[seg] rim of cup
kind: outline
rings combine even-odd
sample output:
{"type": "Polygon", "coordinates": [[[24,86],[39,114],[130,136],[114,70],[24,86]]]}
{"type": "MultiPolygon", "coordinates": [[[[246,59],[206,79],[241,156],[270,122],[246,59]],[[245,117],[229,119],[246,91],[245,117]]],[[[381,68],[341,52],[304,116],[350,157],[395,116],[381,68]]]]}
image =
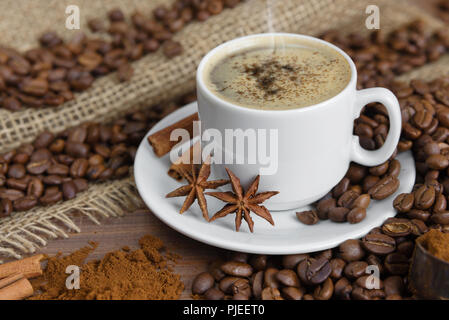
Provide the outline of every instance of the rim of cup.
{"type": "MultiPolygon", "coordinates": [[[[316,110],[329,104],[336,100],[354,87],[356,82],[357,74],[356,68],[351,58],[342,50],[336,46],[328,42],[311,36],[288,33],[263,33],[244,36],[226,42],[216,47],[207,53],[202,59],[198,67],[196,75],[197,89],[201,94],[205,95],[208,99],[217,100],[220,107],[232,108],[240,112],[255,113],[263,113],[267,115],[284,114],[303,112],[309,112],[311,109],[316,110]],[[204,80],[204,71],[211,59],[226,49],[234,48],[235,53],[243,48],[238,44],[244,42],[250,39],[253,40],[259,38],[272,38],[274,37],[283,37],[301,40],[306,40],[324,45],[341,54],[348,63],[351,70],[351,77],[344,89],[334,96],[326,100],[305,107],[288,109],[273,110],[269,110],[250,108],[231,103],[219,97],[210,91],[204,80]]],[[[225,56],[230,53],[224,54],[222,55],[225,56]]]]}

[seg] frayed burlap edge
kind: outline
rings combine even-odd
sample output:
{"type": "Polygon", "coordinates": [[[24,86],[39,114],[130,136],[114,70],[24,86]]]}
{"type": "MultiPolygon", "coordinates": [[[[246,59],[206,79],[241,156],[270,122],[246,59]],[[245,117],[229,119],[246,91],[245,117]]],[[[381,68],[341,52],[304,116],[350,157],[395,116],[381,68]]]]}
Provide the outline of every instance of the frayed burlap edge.
{"type": "MultiPolygon", "coordinates": [[[[75,214],[81,214],[98,224],[102,218],[122,216],[125,211],[136,209],[145,205],[138,195],[132,176],[124,179],[90,186],[87,191],[79,195],[74,199],[56,204],[50,207],[39,207],[23,213],[16,213],[11,217],[0,220],[0,258],[20,258],[24,255],[31,254],[38,248],[46,245],[48,240],[60,237],[68,237],[70,232],[79,232],[80,230],[73,220],[75,214]]],[[[421,78],[426,80],[449,74],[449,56],[445,56],[437,62],[424,66],[398,78],[404,82],[414,78],[421,78]]],[[[389,29],[418,17],[412,14],[407,21],[403,16],[391,23],[389,29]]],[[[324,27],[308,26],[317,34],[332,27],[328,24],[324,27]]],[[[351,31],[350,23],[346,22],[339,25],[339,29],[346,33],[351,31]]],[[[301,29],[295,32],[311,33],[301,29]]],[[[432,25],[439,26],[438,22],[432,25]]],[[[389,24],[388,20],[383,23],[389,24]]]]}
{"type": "Polygon", "coordinates": [[[0,259],[9,257],[20,259],[23,255],[32,254],[40,247],[46,246],[48,239],[55,239],[60,237],[67,238],[70,232],[80,232],[80,228],[73,221],[74,214],[79,214],[89,218],[93,223],[100,224],[101,218],[118,217],[127,211],[143,207],[143,203],[136,190],[133,177],[129,177],[124,179],[91,186],[88,190],[80,194],[76,198],[47,207],[37,207],[29,211],[16,213],[9,217],[1,220],[0,231],[0,259]]]}

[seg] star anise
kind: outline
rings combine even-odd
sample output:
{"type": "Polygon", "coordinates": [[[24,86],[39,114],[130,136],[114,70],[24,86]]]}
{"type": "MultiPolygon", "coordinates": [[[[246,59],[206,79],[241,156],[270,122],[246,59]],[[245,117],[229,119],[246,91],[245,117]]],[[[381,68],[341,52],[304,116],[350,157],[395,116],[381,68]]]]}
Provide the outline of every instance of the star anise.
{"type": "Polygon", "coordinates": [[[229,180],[223,179],[211,181],[207,181],[210,174],[210,157],[204,161],[198,172],[198,166],[192,163],[190,172],[182,168],[180,170],[182,176],[186,179],[189,184],[181,187],[171,192],[166,195],[167,198],[185,196],[187,196],[180,210],[181,214],[187,210],[194,202],[196,198],[197,200],[204,218],[209,222],[209,217],[206,200],[204,196],[204,189],[215,189],[218,187],[229,183],[229,180]]]}
{"type": "Polygon", "coordinates": [[[273,225],[275,224],[270,213],[265,206],[259,205],[266,200],[279,193],[278,191],[269,191],[256,194],[259,185],[260,175],[257,176],[250,186],[245,194],[238,177],[230,170],[227,167],[226,170],[231,181],[232,188],[234,192],[207,192],[206,194],[228,203],[209,220],[212,221],[226,216],[232,213],[236,212],[235,223],[237,232],[241,225],[242,219],[245,219],[252,233],[253,231],[254,222],[250,216],[250,212],[253,212],[257,215],[263,218],[273,225]]]}

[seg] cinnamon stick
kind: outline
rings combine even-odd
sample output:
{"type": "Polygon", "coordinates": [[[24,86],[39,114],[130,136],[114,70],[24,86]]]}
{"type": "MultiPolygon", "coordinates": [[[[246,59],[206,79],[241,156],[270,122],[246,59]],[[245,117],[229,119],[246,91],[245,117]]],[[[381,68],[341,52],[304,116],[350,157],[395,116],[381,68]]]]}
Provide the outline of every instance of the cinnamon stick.
{"type": "Polygon", "coordinates": [[[0,280],[0,300],[21,300],[33,295],[34,291],[32,286],[30,282],[25,278],[23,274],[13,274],[0,280]]]}
{"type": "Polygon", "coordinates": [[[194,138],[193,133],[193,122],[199,120],[198,113],[195,113],[165,128],[154,133],[148,137],[148,140],[153,149],[155,153],[158,157],[162,157],[170,151],[174,145],[175,145],[180,141],[171,141],[170,138],[171,133],[176,129],[184,129],[188,131],[191,138],[194,138]]]}
{"type": "Polygon", "coordinates": [[[32,278],[43,274],[40,262],[44,258],[44,254],[39,254],[23,259],[6,263],[0,265],[0,279],[8,277],[15,274],[22,274],[26,278],[32,278]]]}
{"type": "Polygon", "coordinates": [[[198,154],[200,151],[200,142],[198,141],[190,147],[190,149],[183,153],[170,167],[168,171],[168,175],[178,181],[181,181],[183,178],[181,173],[183,170],[186,171],[190,171],[190,167],[192,162],[193,162],[194,155],[198,154]]]}

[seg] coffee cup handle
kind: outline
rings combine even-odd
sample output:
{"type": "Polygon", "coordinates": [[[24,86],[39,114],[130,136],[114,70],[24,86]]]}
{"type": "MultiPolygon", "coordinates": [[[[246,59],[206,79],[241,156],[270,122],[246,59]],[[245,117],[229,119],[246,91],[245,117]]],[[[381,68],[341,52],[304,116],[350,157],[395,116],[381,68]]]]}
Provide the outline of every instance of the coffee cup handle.
{"type": "Polygon", "coordinates": [[[377,102],[382,103],[386,108],[388,112],[390,125],[388,135],[382,147],[378,150],[370,151],[363,148],[360,145],[358,136],[353,136],[351,156],[351,160],[360,164],[367,166],[376,166],[388,160],[396,149],[400,137],[402,126],[401,113],[399,103],[395,95],[390,90],[383,88],[370,88],[357,91],[354,112],[354,119],[359,117],[361,111],[364,106],[370,103],[377,102]]]}

